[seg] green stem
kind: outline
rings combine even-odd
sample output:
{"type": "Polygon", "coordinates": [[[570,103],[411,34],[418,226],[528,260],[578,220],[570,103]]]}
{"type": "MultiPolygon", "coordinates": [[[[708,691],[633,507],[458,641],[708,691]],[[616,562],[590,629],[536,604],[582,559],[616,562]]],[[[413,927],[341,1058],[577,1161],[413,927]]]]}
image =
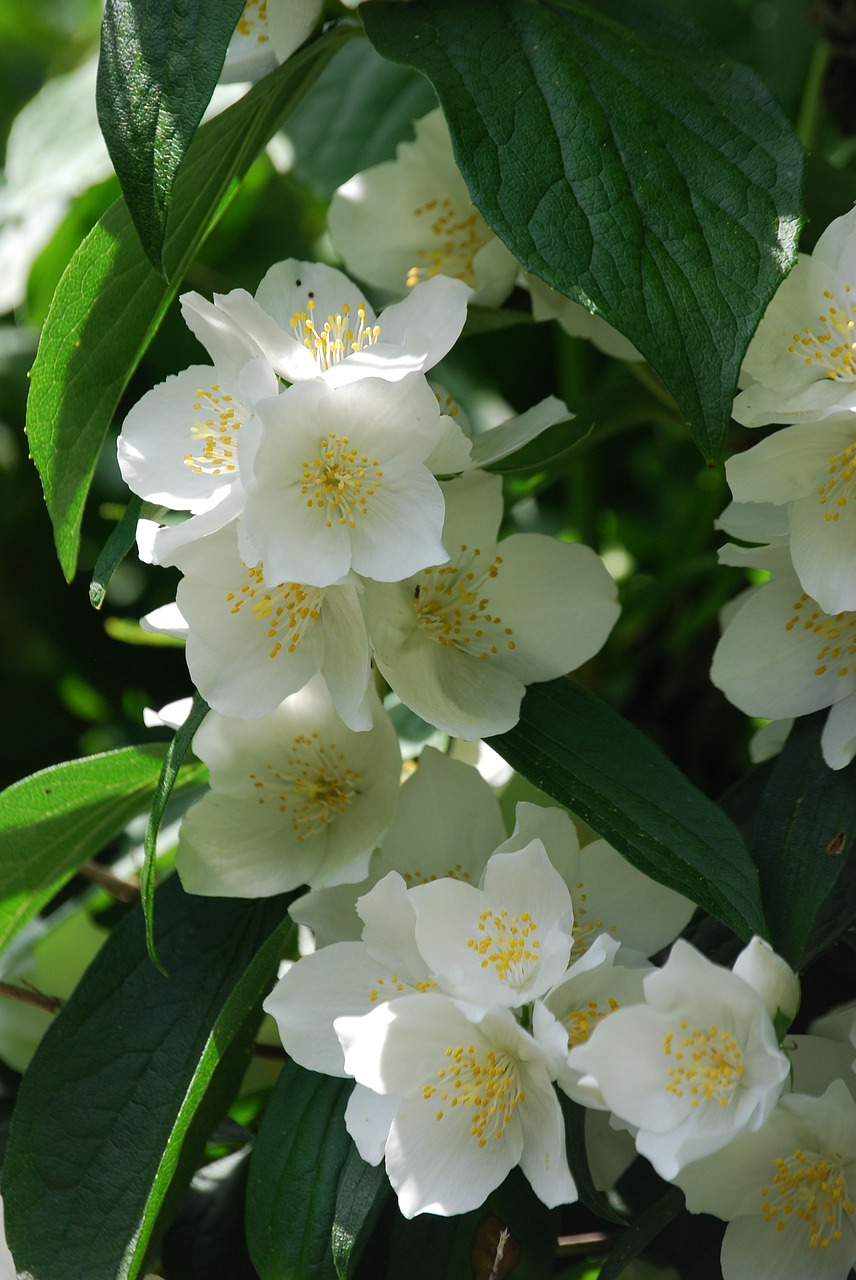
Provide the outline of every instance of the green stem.
{"type": "Polygon", "coordinates": [[[807,74],[795,129],[798,138],[808,152],[816,151],[824,114],[822,99],[822,86],[831,51],[828,41],[820,40],[814,49],[807,74]]]}

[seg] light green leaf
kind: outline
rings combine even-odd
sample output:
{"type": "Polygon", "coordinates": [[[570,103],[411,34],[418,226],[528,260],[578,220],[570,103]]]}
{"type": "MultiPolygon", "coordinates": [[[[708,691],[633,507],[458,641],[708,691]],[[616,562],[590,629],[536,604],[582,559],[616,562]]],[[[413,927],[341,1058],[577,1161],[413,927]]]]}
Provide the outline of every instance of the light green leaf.
{"type": "Polygon", "coordinates": [[[751,72],[729,61],[695,27],[648,0],[597,0],[414,0],[406,5],[371,3],[362,10],[366,32],[382,55],[419,70],[432,82],[449,122],[456,158],[477,208],[525,269],[611,322],[649,360],[678,402],[698,445],[711,459],[721,452],[743,353],[770,298],[794,260],[801,213],[802,153],[771,92],[751,72]]]}
{"type": "MultiPolygon", "coordinates": [[[[0,949],[4,948],[15,934],[44,907],[85,861],[94,856],[136,816],[145,811],[158,781],[167,747],[156,744],[131,747],[54,766],[15,783],[0,794],[0,949]]],[[[202,765],[190,765],[183,770],[176,785],[182,790],[204,781],[208,773],[202,765]]]]}
{"type": "Polygon", "coordinates": [[[205,1139],[198,1129],[238,1086],[258,1022],[259,1003],[274,980],[288,927],[285,897],[256,902],[188,897],[174,876],[158,890],[158,947],[171,973],[165,980],[147,959],[143,912],[133,911],[121,921],[50,1028],[30,1066],[19,1094],[2,1171],[7,1237],[20,1271],[43,1280],[134,1280],[144,1274],[147,1249],[160,1212],[174,1181],[188,1178],[190,1158],[205,1139]]]}
{"type": "Polygon", "coordinates": [[[76,569],[83,510],[99,453],[122,394],[198,248],[258,152],[336,50],[355,32],[341,25],[302,50],[227,111],[201,128],[190,146],[175,185],[163,257],[168,280],[164,280],[146,260],[123,200],[112,206],[81,245],[60,282],[47,319],[32,374],[26,424],[32,456],[40,473],[62,570],[70,580],[76,569]]]}

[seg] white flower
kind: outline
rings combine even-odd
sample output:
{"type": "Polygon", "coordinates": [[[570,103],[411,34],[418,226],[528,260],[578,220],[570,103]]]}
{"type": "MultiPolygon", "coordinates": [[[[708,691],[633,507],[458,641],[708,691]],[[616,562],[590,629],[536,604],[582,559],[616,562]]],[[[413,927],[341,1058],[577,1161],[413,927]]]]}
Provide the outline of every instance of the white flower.
{"type": "Polygon", "coordinates": [[[227,50],[224,66],[220,76],[221,83],[260,79],[286,60],[308,38],[321,14],[323,6],[322,0],[247,0],[227,50]]]}
{"type": "Polygon", "coordinates": [[[370,863],[368,877],[358,884],[313,891],[290,905],[291,918],[315,931],[317,947],[326,947],[330,942],[360,938],[363,922],[357,912],[356,901],[391,871],[397,871],[409,887],[448,876],[477,885],[489,857],[503,838],[504,828],[499,804],[491,789],[475,769],[426,746],[421,755],[415,772],[402,787],[397,811],[380,847],[370,863]]]}
{"type": "Polygon", "coordinates": [[[856,612],[827,613],[802,589],[783,546],[765,548],[765,562],[772,569],[771,580],[747,594],[727,624],[714,655],[710,678],[729,700],[747,714],[775,720],[806,714],[831,706],[821,742],[824,759],[831,768],[843,768],[856,752],[856,612]]]}
{"type": "Polygon", "coordinates": [[[395,1099],[393,1119],[389,1122],[391,1108],[376,1108],[374,1130],[357,1094],[346,1112],[346,1123],[364,1159],[376,1159],[382,1144],[387,1173],[398,1197],[400,1211],[407,1219],[425,1211],[449,1216],[478,1207],[518,1163],[540,1199],[550,1207],[576,1200],[576,1190],[566,1162],[564,1126],[547,1059],[531,1035],[520,1027],[509,1010],[468,1011],[446,996],[430,993],[396,998],[363,1017],[339,1017],[334,1026],[344,1048],[346,1070],[371,1091],[395,1099]]]}
{"type": "Polygon", "coordinates": [[[853,319],[856,311],[856,209],[831,222],[818,241],[812,255],[803,254],[775,294],[747,350],[742,372],[744,390],[736,399],[732,413],[738,422],[750,427],[822,418],[856,406],[856,363],[854,359],[853,319]]]}
{"type": "Polygon", "coordinates": [[[650,956],[672,942],[688,923],[695,910],[695,904],[682,895],[656,882],[635,868],[604,840],[595,840],[580,848],[576,829],[569,815],[562,809],[521,802],[516,807],[514,832],[496,852],[516,849],[536,838],[542,841],[552,864],[559,872],[570,891],[573,904],[573,958],[577,959],[586,953],[599,936],[606,935],[622,945],[624,956],[629,951],[650,956]]]}
{"type": "MultiPolygon", "coordinates": [[[[367,729],[372,723],[367,699],[370,674],[368,642],[357,587],[349,580],[323,589],[291,581],[265,582],[261,563],[244,564],[238,552],[235,524],[176,551],[176,562],[184,575],[177,592],[177,605],[187,629],[187,663],[193,682],[211,707],[225,715],[248,718],[272,712],[284,698],[300,690],[318,671],[324,676],[339,715],[351,729],[367,729]]],[[[157,626],[157,618],[150,616],[149,624],[157,626]]]]}
{"type": "Polygon", "coordinates": [[[320,376],[336,387],[366,375],[395,381],[409,373],[429,370],[449,352],[464,326],[470,289],[461,282],[441,276],[416,287],[405,300],[385,309],[378,318],[355,285],[343,273],[326,265],[289,259],[272,266],[262,280],[253,299],[244,289],[213,297],[216,308],[236,323],[281,377],[292,383],[320,376]]]}
{"type": "Polygon", "coordinates": [[[820,1098],[796,1094],[785,1096],[760,1130],[739,1134],[725,1150],[683,1168],[675,1179],[686,1195],[689,1210],[713,1214],[729,1223],[723,1240],[721,1259],[724,1280],[754,1280],[763,1275],[781,1280],[845,1280],[856,1260],[856,1104],[842,1081],[834,1081],[820,1098]]]}
{"type": "Polygon", "coordinates": [[[329,228],[334,242],[350,272],[399,298],[418,283],[440,274],[458,279],[475,289],[470,301],[497,306],[510,294],[519,270],[516,260],[490,229],[474,205],[454,159],[449,131],[439,108],[415,123],[415,141],[400,143],[394,161],[383,163],[353,177],[335,193],[329,212],[329,228]]]}
{"type": "Polygon", "coordinates": [[[856,552],[856,418],[851,414],[831,416],[819,422],[801,423],[773,433],[753,448],[726,461],[726,477],[737,502],[771,503],[786,506],[790,547],[794,568],[805,592],[819,602],[827,613],[856,608],[856,574],[853,569],[856,552]]]}
{"type": "Polygon", "coordinates": [[[255,458],[255,481],[246,494],[244,526],[270,581],[294,580],[327,587],[352,571],[384,581],[400,579],[448,559],[441,537],[444,508],[443,492],[424,463],[439,438],[439,407],[422,374],[412,374],[395,383],[368,377],[335,389],[319,378],[296,384],[257,407],[265,432],[255,458]]]}
{"type": "Polygon", "coordinates": [[[795,1017],[800,1001],[800,985],[795,973],[783,958],[777,955],[765,940],[756,935],[738,956],[732,967],[732,972],[741,978],[760,995],[772,1020],[780,1013],[790,1022],[795,1017]]]}
{"type": "Polygon", "coordinates": [[[637,1150],[648,1158],[661,1176],[671,1181],[683,1166],[725,1146],[741,1131],[758,1129],[772,1112],[789,1072],[788,1060],[778,1047],[773,1025],[761,998],[740,977],[708,961],[681,939],[675,943],[666,966],[643,978],[645,1003],[618,1009],[599,1023],[588,1041],[569,1052],[569,1067],[585,1073],[579,1086],[599,1090],[606,1106],[636,1133],[637,1150]]]}
{"type": "Polygon", "coordinates": [[[301,691],[287,698],[273,714],[252,720],[229,719],[211,711],[194,736],[194,752],[210,767],[210,791],[188,811],[182,823],[176,865],[186,890],[197,894],[248,897],[270,896],[305,884],[322,885],[363,878],[373,851],[391,821],[398,797],[400,765],[396,733],[376,699],[373,729],[355,734],[336,715],[323,681],[318,676],[301,691]]]}
{"type": "Polygon", "coordinates": [[[556,319],[560,325],[570,336],[587,338],[596,347],[607,355],[629,361],[640,361],[644,359],[632,344],[600,315],[589,310],[560,293],[536,276],[527,274],[523,280],[531,295],[533,318],[537,321],[556,319]]]}
{"type": "Polygon", "coordinates": [[[554,678],[578,667],[601,648],[619,614],[615,586],[599,558],[587,546],[566,544],[538,534],[518,534],[496,543],[502,513],[501,478],[474,471],[443,486],[447,509],[442,538],[450,553],[449,564],[428,568],[406,581],[393,584],[366,583],[366,616],[377,667],[401,700],[425,720],[455,737],[471,739],[502,732],[516,724],[526,683],[554,678]]]}

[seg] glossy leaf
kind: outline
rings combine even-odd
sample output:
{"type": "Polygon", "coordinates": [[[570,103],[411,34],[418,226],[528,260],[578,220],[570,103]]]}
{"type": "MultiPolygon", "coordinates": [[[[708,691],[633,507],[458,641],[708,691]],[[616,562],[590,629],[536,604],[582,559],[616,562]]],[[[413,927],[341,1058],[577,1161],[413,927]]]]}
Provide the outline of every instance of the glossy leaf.
{"type": "Polygon", "coordinates": [[[121,921],[50,1028],[27,1073],[18,1098],[3,1169],[7,1236],[20,1271],[48,1280],[85,1276],[87,1280],[134,1280],[144,1274],[146,1248],[181,1162],[184,1139],[205,1140],[191,1130],[212,1088],[219,1094],[218,1066],[227,1069],[231,1091],[237,1087],[258,1021],[258,1003],[273,983],[288,924],[284,897],[255,902],[187,897],[174,876],[159,889],[157,946],[171,973],[165,980],[148,961],[143,913],[134,910],[121,921]]]}
{"type": "Polygon", "coordinates": [[[382,1210],[393,1195],[383,1164],[372,1166],[363,1161],[352,1143],[341,1171],[337,1191],[331,1235],[332,1254],[338,1280],[351,1280],[363,1250],[382,1210]]]}
{"type": "Polygon", "coordinates": [[[30,449],[42,481],[60,563],[67,578],[73,577],[77,563],[82,515],[98,455],[124,389],[179,286],[187,266],[255,156],[340,45],[354,34],[351,28],[337,28],[296,54],[225,113],[200,128],[191,145],[175,185],[163,257],[168,280],[164,280],[147,262],[123,200],[113,205],[85,239],[68,267],[55,294],[32,373],[27,422],[30,449]]]}
{"type": "Polygon", "coordinates": [[[830,770],[822,758],[820,736],[828,714],[824,711],[797,718],[771,774],[756,815],[752,848],[760,876],[765,912],[770,928],[772,946],[795,968],[804,963],[804,951],[817,915],[824,910],[830,946],[841,929],[833,930],[830,909],[853,911],[852,890],[835,902],[834,887],[851,861],[856,843],[856,764],[837,771],[830,770]]]}
{"type": "Polygon", "coordinates": [[[516,728],[489,741],[526,779],[575,812],[635,866],[660,883],[680,891],[747,940],[754,933],[766,935],[757,872],[739,832],[722,810],[699,790],[646,737],[597,698],[570,679],[529,686],[523,702],[521,718],[516,728]]]}
{"type": "MultiPolygon", "coordinates": [[[[156,787],[167,748],[159,744],[127,748],[57,765],[17,782],[0,794],[0,948],[5,947],[14,935],[48,903],[84,862],[95,855],[137,815],[144,812],[156,787]]],[[[207,770],[199,764],[186,767],[176,781],[181,790],[205,781],[207,770]]]]}
{"type": "Polygon", "coordinates": [[[415,0],[407,5],[371,3],[362,13],[367,33],[382,55],[420,70],[433,84],[449,122],[456,158],[477,207],[526,270],[600,314],[624,334],[650,362],[675,397],[700,448],[710,458],[721,453],[743,353],[767,303],[794,259],[801,212],[802,152],[771,92],[751,72],[729,61],[691,24],[645,0],[628,5],[620,0],[491,0],[415,0]]]}
{"type": "Polygon", "coordinates": [[[129,210],[145,252],[155,269],[162,271],[164,239],[171,194],[176,175],[217,83],[229,41],[243,9],[243,0],[106,0],[102,26],[96,97],[101,128],[129,210]]]}
{"type": "Polygon", "coordinates": [[[247,1198],[247,1236],[251,1258],[262,1280],[336,1280],[332,1249],[332,1236],[340,1177],[353,1145],[344,1125],[344,1111],[353,1082],[309,1072],[289,1061],[280,1075],[263,1119],[251,1159],[247,1198]]]}

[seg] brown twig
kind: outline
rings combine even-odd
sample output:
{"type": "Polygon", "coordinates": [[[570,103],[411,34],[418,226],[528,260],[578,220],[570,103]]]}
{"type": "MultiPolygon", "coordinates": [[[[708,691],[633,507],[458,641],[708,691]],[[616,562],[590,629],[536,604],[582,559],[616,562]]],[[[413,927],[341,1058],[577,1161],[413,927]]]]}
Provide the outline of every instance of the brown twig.
{"type": "Polygon", "coordinates": [[[255,1042],[253,1049],[253,1055],[257,1057],[277,1061],[288,1061],[288,1055],[282,1046],[260,1042],[255,1042]]]}
{"type": "Polygon", "coordinates": [[[102,888],[118,901],[128,904],[135,904],[140,901],[141,895],[139,887],[136,883],[120,878],[108,869],[93,861],[88,861],[79,868],[79,874],[86,879],[102,888]]]}
{"type": "Polygon", "coordinates": [[[46,995],[25,981],[22,987],[0,981],[0,996],[16,1000],[42,1009],[53,1014],[57,1013],[62,1007],[64,1002],[61,998],[46,995]]]}

